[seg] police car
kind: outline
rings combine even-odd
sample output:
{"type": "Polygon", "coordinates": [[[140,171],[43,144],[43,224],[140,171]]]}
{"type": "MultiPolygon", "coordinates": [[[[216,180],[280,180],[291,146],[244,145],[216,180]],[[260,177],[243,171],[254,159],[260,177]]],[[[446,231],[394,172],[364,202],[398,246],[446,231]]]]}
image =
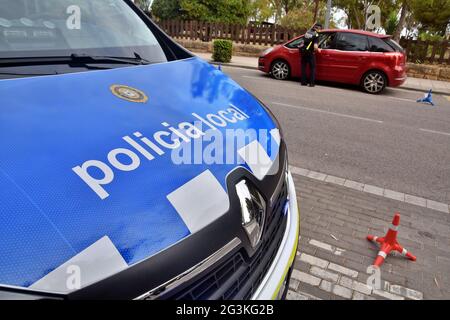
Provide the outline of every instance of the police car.
{"type": "Polygon", "coordinates": [[[288,168],[286,146],[278,122],[262,103],[216,68],[196,57],[169,39],[147,16],[129,0],[0,0],[0,299],[283,299],[297,247],[299,220],[294,184],[288,168]]]}

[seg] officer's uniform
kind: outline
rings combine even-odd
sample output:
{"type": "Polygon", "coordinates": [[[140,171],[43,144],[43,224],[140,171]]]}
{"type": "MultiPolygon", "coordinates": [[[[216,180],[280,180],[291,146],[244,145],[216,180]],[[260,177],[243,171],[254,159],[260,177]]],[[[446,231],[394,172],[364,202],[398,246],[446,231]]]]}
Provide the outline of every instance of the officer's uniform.
{"type": "Polygon", "coordinates": [[[301,62],[301,82],[303,86],[307,84],[306,74],[307,66],[308,64],[310,68],[310,77],[309,81],[310,85],[314,85],[315,83],[316,65],[316,61],[314,49],[315,45],[318,44],[319,34],[313,29],[309,29],[306,33],[304,37],[303,45],[300,46],[301,62]]]}

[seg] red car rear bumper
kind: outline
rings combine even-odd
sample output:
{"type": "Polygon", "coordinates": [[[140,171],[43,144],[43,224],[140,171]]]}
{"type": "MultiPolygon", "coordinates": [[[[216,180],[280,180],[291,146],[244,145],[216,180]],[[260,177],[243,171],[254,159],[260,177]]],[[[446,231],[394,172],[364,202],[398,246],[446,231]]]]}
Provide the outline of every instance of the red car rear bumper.
{"type": "Polygon", "coordinates": [[[395,67],[393,71],[390,76],[389,82],[389,86],[394,87],[396,87],[400,86],[406,82],[407,76],[406,69],[403,67],[395,67]]]}

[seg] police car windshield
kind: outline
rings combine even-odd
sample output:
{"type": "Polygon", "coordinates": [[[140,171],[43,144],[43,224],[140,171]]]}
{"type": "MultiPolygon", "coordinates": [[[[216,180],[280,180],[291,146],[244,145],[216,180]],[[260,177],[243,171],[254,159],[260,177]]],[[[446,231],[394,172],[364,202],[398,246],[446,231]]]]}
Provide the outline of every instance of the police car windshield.
{"type": "Polygon", "coordinates": [[[0,67],[2,59],[22,58],[57,57],[71,56],[73,54],[79,54],[93,56],[122,57],[136,58],[136,54],[149,62],[165,62],[167,59],[160,45],[148,26],[143,21],[124,0],[0,0],[0,67]]]}

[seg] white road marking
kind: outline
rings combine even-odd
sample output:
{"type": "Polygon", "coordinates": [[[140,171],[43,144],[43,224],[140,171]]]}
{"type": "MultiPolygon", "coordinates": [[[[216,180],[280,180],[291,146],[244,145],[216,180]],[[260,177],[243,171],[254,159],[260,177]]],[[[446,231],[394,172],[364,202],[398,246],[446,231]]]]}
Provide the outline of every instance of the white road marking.
{"type": "Polygon", "coordinates": [[[443,135],[450,136],[450,133],[445,132],[437,131],[426,129],[420,128],[421,131],[431,133],[443,135]]]}
{"type": "MultiPolygon", "coordinates": [[[[446,213],[450,213],[450,205],[445,203],[437,202],[429,199],[421,198],[411,195],[399,192],[394,192],[396,195],[394,198],[392,195],[393,191],[380,187],[376,187],[378,190],[382,190],[382,194],[377,194],[378,196],[383,197],[389,199],[407,203],[422,207],[446,213]],[[411,201],[411,199],[415,199],[419,201],[411,201]]],[[[361,188],[357,189],[361,192],[368,193],[373,195],[373,191],[370,189],[375,187],[375,186],[368,185],[353,181],[348,179],[331,176],[334,179],[328,179],[328,175],[321,173],[313,171],[307,169],[290,166],[290,170],[292,174],[307,177],[319,181],[337,185],[341,186],[355,190],[356,189],[350,186],[354,185],[358,185],[362,186],[362,190],[361,188]],[[366,186],[371,187],[366,189],[366,186]],[[341,182],[344,181],[344,184],[341,182]]]]}
{"type": "Polygon", "coordinates": [[[281,103],[276,102],[272,102],[272,104],[288,107],[307,111],[316,112],[331,115],[348,118],[352,119],[359,120],[367,121],[381,124],[384,123],[382,122],[384,121],[367,118],[355,116],[344,114],[338,113],[322,110],[309,108],[281,103]]]}
{"type": "Polygon", "coordinates": [[[275,80],[268,77],[264,77],[250,76],[245,76],[245,75],[241,77],[246,78],[252,79],[263,80],[275,80]]]}
{"type": "MultiPolygon", "coordinates": [[[[361,97],[368,98],[373,98],[373,99],[378,101],[378,97],[382,98],[386,98],[394,100],[409,102],[416,102],[416,99],[412,99],[396,97],[392,97],[387,95],[378,96],[368,95],[369,94],[359,92],[361,95],[361,97]]],[[[243,78],[260,80],[264,80],[277,81],[273,79],[268,77],[260,76],[261,77],[255,76],[249,76],[243,75],[245,76],[240,76],[243,78]]],[[[344,92],[349,92],[349,90],[347,89],[338,88],[338,87],[325,86],[325,87],[333,89],[344,92]]],[[[284,87],[287,84],[291,86],[295,86],[297,87],[299,86],[289,82],[284,81],[284,82],[279,81],[281,84],[282,82],[284,87]]],[[[411,90],[407,90],[403,89],[395,88],[395,90],[401,90],[406,92],[411,93],[411,90]]]]}
{"type": "Polygon", "coordinates": [[[387,98],[397,100],[411,102],[416,102],[415,100],[411,99],[403,98],[395,97],[383,96],[383,98],[387,98]]]}

